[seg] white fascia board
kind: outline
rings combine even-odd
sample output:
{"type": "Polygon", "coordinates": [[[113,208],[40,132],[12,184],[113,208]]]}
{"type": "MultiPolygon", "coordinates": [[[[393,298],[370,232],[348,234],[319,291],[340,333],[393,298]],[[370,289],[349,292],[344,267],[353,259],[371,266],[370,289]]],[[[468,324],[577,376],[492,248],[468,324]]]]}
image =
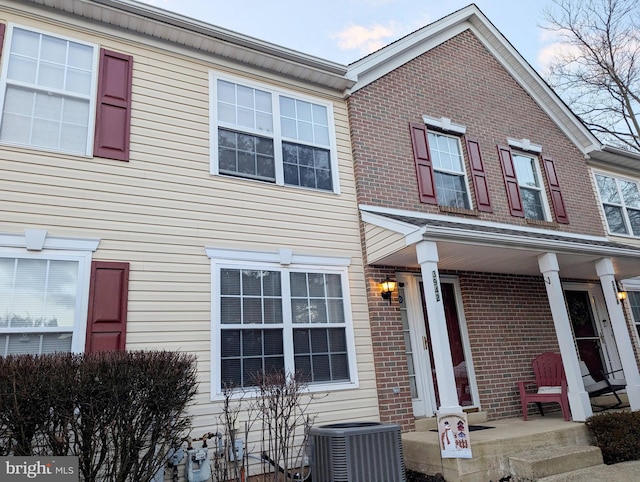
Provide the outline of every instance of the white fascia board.
{"type": "Polygon", "coordinates": [[[365,211],[361,211],[361,215],[362,221],[397,233],[406,236],[419,230],[415,225],[396,220],[370,212],[365,211]]]}
{"type": "MultiPolygon", "coordinates": [[[[522,232],[525,237],[529,233],[536,233],[556,236],[560,235],[566,238],[597,242],[609,242],[609,238],[602,236],[598,236],[586,235],[532,227],[519,226],[503,223],[498,223],[457,217],[453,218],[448,215],[430,214],[419,212],[365,205],[359,205],[361,212],[375,213],[409,217],[420,219],[437,221],[457,223],[457,224],[484,227],[522,232]]],[[[429,226],[429,231],[433,228],[429,226]]]]}

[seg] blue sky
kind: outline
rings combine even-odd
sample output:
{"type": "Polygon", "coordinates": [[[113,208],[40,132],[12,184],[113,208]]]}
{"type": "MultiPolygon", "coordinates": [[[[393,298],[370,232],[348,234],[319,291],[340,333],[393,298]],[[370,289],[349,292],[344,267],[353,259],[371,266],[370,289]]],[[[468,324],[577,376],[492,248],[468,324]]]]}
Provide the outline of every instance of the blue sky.
{"type": "MultiPolygon", "coordinates": [[[[137,0],[246,35],[335,62],[347,64],[421,27],[470,4],[469,0],[269,0],[137,0]]],[[[475,3],[532,66],[540,71],[544,68],[545,60],[555,47],[549,33],[537,26],[543,22],[542,9],[552,4],[551,0],[476,0],[475,3]]]]}

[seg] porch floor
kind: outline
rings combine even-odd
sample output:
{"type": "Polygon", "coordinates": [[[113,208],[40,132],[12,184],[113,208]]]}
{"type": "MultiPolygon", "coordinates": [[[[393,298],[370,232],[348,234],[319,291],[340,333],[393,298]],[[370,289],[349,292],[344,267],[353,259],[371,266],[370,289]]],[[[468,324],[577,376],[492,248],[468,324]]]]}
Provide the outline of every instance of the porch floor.
{"type": "MultiPolygon", "coordinates": [[[[526,422],[519,418],[486,421],[482,413],[468,414],[468,424],[494,427],[489,429],[472,431],[469,435],[472,453],[472,459],[441,459],[438,433],[429,430],[436,428],[435,419],[416,420],[417,431],[402,434],[404,458],[407,469],[431,475],[441,473],[447,482],[498,482],[504,477],[511,476],[510,482],[542,480],[548,480],[534,475],[549,471],[563,476],[549,480],[583,480],[587,481],[612,480],[607,477],[599,479],[597,470],[611,471],[613,466],[603,466],[600,451],[591,446],[591,436],[583,422],[565,422],[560,413],[549,413],[544,416],[530,414],[526,422]],[[535,469],[528,476],[518,475],[514,464],[522,458],[533,457],[535,453],[548,453],[543,462],[547,467],[535,469]],[[580,476],[580,469],[585,472],[584,478],[570,478],[580,476]],[[549,464],[558,466],[548,468],[549,464]],[[568,454],[562,459],[562,453],[568,454]]],[[[618,480],[636,480],[640,473],[640,461],[615,465],[620,470],[626,470],[635,476],[618,480]]]]}

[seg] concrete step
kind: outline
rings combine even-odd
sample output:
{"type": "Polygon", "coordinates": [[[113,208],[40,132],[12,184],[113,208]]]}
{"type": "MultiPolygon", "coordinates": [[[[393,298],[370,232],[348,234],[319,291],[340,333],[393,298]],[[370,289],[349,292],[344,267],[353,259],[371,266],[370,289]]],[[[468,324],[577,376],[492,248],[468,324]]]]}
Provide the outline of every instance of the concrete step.
{"type": "Polygon", "coordinates": [[[555,445],[553,446],[536,447],[509,457],[510,470],[515,482],[535,482],[551,476],[561,475],[570,472],[603,464],[602,454],[598,447],[586,445],[555,445]]]}
{"type": "Polygon", "coordinates": [[[599,465],[587,468],[580,469],[565,473],[542,478],[537,482],[593,482],[616,481],[632,481],[637,480],[640,476],[640,461],[631,461],[610,465],[599,465]]]}
{"type": "MultiPolygon", "coordinates": [[[[432,430],[437,429],[437,417],[426,417],[424,418],[420,418],[415,420],[415,426],[417,432],[424,432],[432,430]]],[[[487,412],[481,411],[476,412],[471,412],[467,413],[467,421],[469,425],[480,425],[486,422],[488,417],[487,412]]]]}

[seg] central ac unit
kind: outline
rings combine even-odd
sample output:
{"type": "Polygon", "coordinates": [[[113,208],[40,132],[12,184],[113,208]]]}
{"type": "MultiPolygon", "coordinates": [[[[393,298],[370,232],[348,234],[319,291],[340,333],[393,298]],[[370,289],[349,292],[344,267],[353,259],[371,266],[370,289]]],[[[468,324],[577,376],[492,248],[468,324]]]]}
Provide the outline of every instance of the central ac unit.
{"type": "Polygon", "coordinates": [[[402,447],[400,426],[396,424],[384,424],[376,422],[353,422],[312,427],[310,432],[312,444],[312,458],[311,462],[313,482],[406,482],[406,477],[402,447]]]}

